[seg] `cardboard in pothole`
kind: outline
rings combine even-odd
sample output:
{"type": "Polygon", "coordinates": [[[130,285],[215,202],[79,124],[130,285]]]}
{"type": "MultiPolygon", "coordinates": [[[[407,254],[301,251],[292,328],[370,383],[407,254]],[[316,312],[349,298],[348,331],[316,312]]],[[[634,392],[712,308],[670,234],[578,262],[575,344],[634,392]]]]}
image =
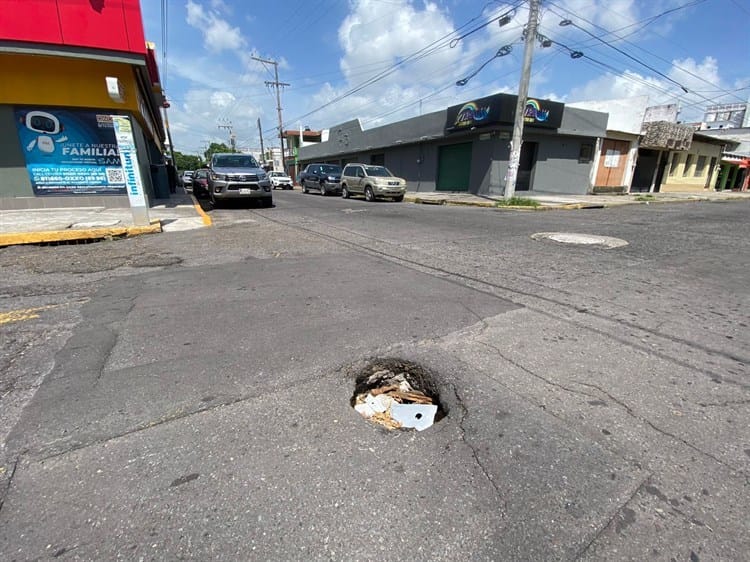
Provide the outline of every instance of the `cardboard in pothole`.
{"type": "Polygon", "coordinates": [[[411,362],[395,359],[385,359],[372,362],[364,368],[356,378],[354,394],[351,401],[353,408],[364,418],[389,430],[404,430],[413,429],[420,431],[427,429],[444,416],[437,393],[428,373],[420,366],[411,362]]]}

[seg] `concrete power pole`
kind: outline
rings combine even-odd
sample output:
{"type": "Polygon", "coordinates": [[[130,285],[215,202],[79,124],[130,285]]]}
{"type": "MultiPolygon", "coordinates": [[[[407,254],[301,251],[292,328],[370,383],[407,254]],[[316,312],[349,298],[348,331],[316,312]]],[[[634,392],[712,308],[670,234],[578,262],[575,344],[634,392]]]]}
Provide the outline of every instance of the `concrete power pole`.
{"type": "Polygon", "coordinates": [[[257,122],[259,133],[260,140],[261,154],[262,165],[265,165],[266,160],[263,142],[263,138],[260,117],[259,119],[258,117],[257,122]]]}
{"type": "Polygon", "coordinates": [[[278,120],[279,136],[281,151],[282,171],[286,172],[286,166],[284,150],[282,116],[282,110],[280,100],[280,87],[290,85],[286,83],[279,82],[278,75],[278,64],[276,61],[266,60],[256,57],[251,57],[251,58],[264,64],[270,64],[274,66],[274,74],[275,78],[273,82],[269,81],[265,81],[266,86],[274,86],[276,91],[277,107],[278,120]]]}
{"type": "Polygon", "coordinates": [[[218,129],[227,129],[230,134],[230,144],[232,151],[236,151],[236,136],[231,121],[227,124],[223,124],[218,125],[218,129]]]}
{"type": "Polygon", "coordinates": [[[529,0],[529,18],[526,28],[523,63],[519,87],[517,104],[512,138],[510,148],[510,155],[504,194],[506,201],[514,196],[521,153],[524,119],[524,113],[526,105],[534,44],[536,40],[539,6],[539,0],[529,0]]]}

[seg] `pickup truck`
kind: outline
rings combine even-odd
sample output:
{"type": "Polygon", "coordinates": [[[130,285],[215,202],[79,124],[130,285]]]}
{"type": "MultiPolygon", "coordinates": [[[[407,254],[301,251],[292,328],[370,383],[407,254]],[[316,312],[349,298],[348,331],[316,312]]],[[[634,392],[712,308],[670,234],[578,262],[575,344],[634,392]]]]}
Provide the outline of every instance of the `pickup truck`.
{"type": "Polygon", "coordinates": [[[234,199],[251,199],[259,201],[265,207],[273,207],[271,183],[267,174],[252,155],[237,153],[214,153],[209,164],[208,185],[209,197],[213,206],[219,201],[234,199]]]}

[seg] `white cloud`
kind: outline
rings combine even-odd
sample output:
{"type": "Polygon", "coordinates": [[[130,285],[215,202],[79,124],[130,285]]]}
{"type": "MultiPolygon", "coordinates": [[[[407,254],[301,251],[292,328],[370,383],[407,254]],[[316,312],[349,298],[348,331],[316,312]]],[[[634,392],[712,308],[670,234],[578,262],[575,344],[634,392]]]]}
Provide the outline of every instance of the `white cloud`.
{"type": "MultiPolygon", "coordinates": [[[[395,0],[388,2],[373,0],[355,0],[351,5],[351,11],[338,28],[338,36],[342,54],[339,65],[345,81],[339,85],[326,84],[305,100],[308,108],[315,110],[383,72],[386,76],[305,119],[306,123],[314,127],[327,127],[349,118],[360,118],[368,128],[381,124],[436,110],[455,103],[455,81],[467,74],[471,68],[480,65],[472,59],[487,49],[486,30],[449,47],[445,38],[455,30],[453,20],[434,2],[428,1],[420,5],[409,0],[395,0]],[[438,49],[424,57],[425,52],[439,45],[438,49]],[[431,95],[437,90],[447,89],[438,96],[431,95]],[[420,53],[415,60],[405,60],[416,53],[420,53]]],[[[474,25],[481,23],[482,19],[477,19],[474,25]]]]}
{"type": "Polygon", "coordinates": [[[209,142],[229,142],[228,130],[218,128],[219,123],[225,125],[231,123],[237,138],[238,147],[255,149],[258,143],[257,118],[264,115],[262,108],[251,100],[238,96],[231,92],[202,87],[188,90],[181,101],[173,103],[169,110],[170,129],[176,149],[186,153],[200,153],[209,142]]]}
{"type": "Polygon", "coordinates": [[[231,106],[237,99],[232,93],[224,91],[215,91],[211,93],[210,101],[210,105],[214,108],[221,109],[225,109],[231,106]]]}
{"type": "Polygon", "coordinates": [[[186,5],[187,15],[186,20],[188,24],[202,32],[206,48],[217,53],[226,50],[238,50],[244,48],[247,43],[238,27],[234,27],[224,19],[220,17],[216,7],[221,8],[223,2],[212,2],[214,10],[206,10],[203,6],[189,0],[186,5]]]}
{"type": "MultiPolygon", "coordinates": [[[[453,21],[434,3],[427,1],[421,9],[409,1],[383,3],[375,0],[359,0],[353,3],[352,11],[341,24],[338,34],[343,53],[340,63],[340,67],[345,78],[352,85],[361,82],[363,70],[366,76],[371,76],[401,61],[407,56],[417,52],[438,41],[454,30],[453,21]]],[[[452,72],[459,65],[464,47],[459,44],[455,49],[444,47],[418,61],[404,64],[383,82],[413,85],[416,81],[426,87],[442,84],[453,79],[452,72]]]]}
{"type": "Polygon", "coordinates": [[[647,76],[628,70],[618,75],[611,73],[597,77],[578,88],[574,88],[567,97],[568,101],[582,101],[621,98],[648,95],[650,106],[677,102],[681,105],[680,121],[697,121],[701,120],[705,106],[714,103],[730,103],[735,101],[730,94],[721,95],[713,94],[707,98],[700,92],[713,87],[716,91],[732,89],[721,80],[717,60],[709,56],[698,62],[690,58],[672,61],[670,69],[665,73],[673,82],[661,77],[647,76]],[[675,82],[688,89],[686,94],[675,82]]]}
{"type": "MultiPolygon", "coordinates": [[[[639,12],[635,0],[603,0],[595,3],[590,0],[560,0],[555,5],[560,7],[574,23],[593,32],[597,30],[591,24],[610,30],[620,29],[631,25],[640,19],[639,12]]],[[[557,15],[562,11],[554,7],[554,12],[542,10],[542,25],[547,29],[553,28],[558,25],[561,18],[557,15]]]]}

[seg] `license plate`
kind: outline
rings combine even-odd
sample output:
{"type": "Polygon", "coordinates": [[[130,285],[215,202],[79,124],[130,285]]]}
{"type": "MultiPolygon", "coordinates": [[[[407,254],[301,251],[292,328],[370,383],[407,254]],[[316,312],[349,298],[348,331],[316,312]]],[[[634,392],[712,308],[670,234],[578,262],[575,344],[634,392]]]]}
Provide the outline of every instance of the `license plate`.
{"type": "Polygon", "coordinates": [[[252,190],[248,188],[240,188],[239,190],[239,194],[242,195],[250,195],[252,192],[252,190]]]}

